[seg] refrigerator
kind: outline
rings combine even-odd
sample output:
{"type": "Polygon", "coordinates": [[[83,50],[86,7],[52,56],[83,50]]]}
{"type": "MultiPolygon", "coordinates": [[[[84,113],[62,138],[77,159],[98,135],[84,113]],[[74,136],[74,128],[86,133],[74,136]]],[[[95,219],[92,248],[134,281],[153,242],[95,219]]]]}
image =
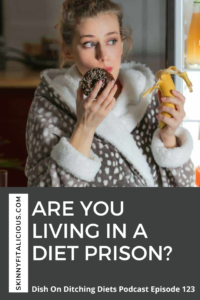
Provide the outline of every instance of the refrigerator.
{"type": "MultiPolygon", "coordinates": [[[[189,57],[188,50],[188,39],[192,37],[190,33],[193,14],[194,0],[167,0],[167,23],[166,62],[166,67],[175,66],[182,72],[186,71],[193,85],[193,91],[191,94],[184,81],[179,76],[175,75],[174,78],[176,89],[183,94],[186,99],[185,108],[186,116],[181,126],[187,129],[192,135],[194,146],[193,152],[191,158],[196,169],[200,164],[200,65],[189,65],[188,62],[189,57]]],[[[193,46],[198,48],[194,50],[200,52],[200,27],[195,26],[195,34],[198,34],[199,38],[198,44],[193,46]]],[[[198,5],[198,10],[200,13],[200,3],[198,5]]],[[[200,14],[197,16],[200,23],[200,14]]]]}

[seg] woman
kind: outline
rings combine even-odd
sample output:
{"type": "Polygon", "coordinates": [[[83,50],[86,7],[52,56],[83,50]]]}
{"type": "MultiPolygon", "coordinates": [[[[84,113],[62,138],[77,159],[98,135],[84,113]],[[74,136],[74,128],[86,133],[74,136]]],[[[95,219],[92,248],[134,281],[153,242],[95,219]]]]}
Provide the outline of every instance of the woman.
{"type": "MultiPolygon", "coordinates": [[[[185,115],[184,108],[185,97],[180,93],[174,94],[177,98],[168,98],[167,101],[176,104],[176,109],[159,106],[158,100],[153,96],[149,95],[142,99],[143,92],[155,84],[155,78],[151,70],[144,65],[135,62],[121,63],[123,52],[124,43],[128,38],[122,25],[122,11],[119,5],[109,0],[69,0],[64,2],[60,30],[64,54],[67,60],[74,64],[69,68],[45,70],[41,75],[41,82],[37,89],[29,114],[26,133],[28,156],[26,167],[26,175],[28,179],[28,186],[77,187],[149,187],[160,186],[165,187],[194,186],[194,169],[190,159],[192,148],[192,139],[188,131],[182,128],[178,128],[185,115]],[[92,68],[108,68],[117,83],[108,84],[103,93],[97,97],[102,82],[98,82],[89,96],[85,97],[81,91],[80,81],[85,73],[92,68]],[[167,125],[163,130],[157,129],[159,120],[164,121],[167,125]],[[164,111],[172,115],[171,119],[165,117],[160,113],[164,111]]],[[[159,92],[158,97],[161,102],[161,96],[159,92]]]]}

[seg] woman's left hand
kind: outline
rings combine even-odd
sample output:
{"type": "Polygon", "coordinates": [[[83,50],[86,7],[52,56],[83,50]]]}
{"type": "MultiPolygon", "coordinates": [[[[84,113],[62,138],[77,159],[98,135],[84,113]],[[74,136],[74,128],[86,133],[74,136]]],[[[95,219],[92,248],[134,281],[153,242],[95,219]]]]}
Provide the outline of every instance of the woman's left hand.
{"type": "Polygon", "coordinates": [[[177,129],[182,122],[186,115],[185,111],[184,110],[184,106],[186,98],[179,92],[177,91],[172,91],[172,93],[175,97],[176,98],[170,97],[162,98],[161,93],[162,92],[158,91],[158,97],[160,104],[158,108],[159,114],[156,116],[159,121],[163,121],[167,125],[162,129],[161,130],[161,137],[164,136],[165,138],[175,136],[175,133],[177,129]],[[161,105],[162,102],[171,103],[175,105],[175,109],[164,105],[161,105]],[[160,113],[164,112],[168,113],[173,117],[171,118],[170,118],[160,113]]]}

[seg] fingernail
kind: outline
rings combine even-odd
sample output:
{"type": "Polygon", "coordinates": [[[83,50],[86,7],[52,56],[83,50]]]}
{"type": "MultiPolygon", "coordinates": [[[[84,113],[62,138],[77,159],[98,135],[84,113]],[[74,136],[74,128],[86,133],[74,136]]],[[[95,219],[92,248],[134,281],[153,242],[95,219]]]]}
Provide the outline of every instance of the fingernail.
{"type": "Polygon", "coordinates": [[[164,97],[160,99],[163,101],[167,99],[168,98],[164,97]]]}
{"type": "Polygon", "coordinates": [[[176,90],[172,90],[173,93],[176,94],[177,94],[177,91],[176,90]]]}
{"type": "Polygon", "coordinates": [[[103,85],[102,84],[102,81],[101,80],[98,82],[99,86],[103,85]]]}
{"type": "Polygon", "coordinates": [[[111,85],[112,86],[113,86],[115,82],[113,79],[110,83],[111,85]]]}

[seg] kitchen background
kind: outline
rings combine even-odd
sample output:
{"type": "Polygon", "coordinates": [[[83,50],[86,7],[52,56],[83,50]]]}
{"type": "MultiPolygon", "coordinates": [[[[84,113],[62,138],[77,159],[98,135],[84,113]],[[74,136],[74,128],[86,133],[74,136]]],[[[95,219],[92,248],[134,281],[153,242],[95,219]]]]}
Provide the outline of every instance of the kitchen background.
{"type": "MultiPolygon", "coordinates": [[[[10,158],[20,160],[24,166],[26,158],[25,134],[26,120],[28,112],[36,87],[39,83],[39,77],[41,70],[48,68],[59,66],[59,59],[62,59],[60,50],[58,30],[54,27],[59,21],[63,0],[37,0],[33,1],[27,0],[0,0],[1,7],[0,50],[0,99],[1,103],[0,118],[0,138],[10,141],[2,146],[0,141],[0,155],[4,152],[4,159],[10,158]]],[[[175,42],[180,32],[175,32],[176,20],[175,22],[176,13],[183,18],[184,42],[186,41],[192,15],[193,1],[177,0],[183,4],[183,13],[179,12],[175,12],[176,6],[176,0],[119,0],[115,2],[123,4],[124,12],[124,24],[132,28],[133,46],[133,50],[126,59],[142,62],[151,68],[155,74],[158,69],[163,69],[171,65],[175,65],[177,48],[175,42]]],[[[187,100],[188,106],[188,112],[187,121],[184,125],[191,131],[195,140],[197,150],[199,143],[199,122],[187,122],[197,117],[195,108],[193,108],[195,116],[191,110],[190,100],[187,100]]],[[[8,186],[26,186],[26,178],[23,171],[12,168],[8,168],[8,186]]],[[[194,152],[193,159],[196,167],[200,162],[200,158],[194,152]]],[[[187,92],[185,87],[183,91],[187,92]]]]}
{"type": "MultiPolygon", "coordinates": [[[[33,43],[38,44],[42,36],[48,39],[58,39],[58,31],[53,27],[58,23],[62,6],[63,0],[44,0],[40,1],[14,0],[3,0],[4,31],[5,41],[6,45],[19,49],[24,50],[24,43],[33,43]]],[[[122,0],[115,2],[123,4],[125,25],[127,25],[131,27],[133,31],[133,38],[134,44],[132,53],[129,57],[129,59],[138,59],[149,63],[149,64],[155,71],[165,64],[165,47],[166,9],[166,0],[122,0]]]]}

